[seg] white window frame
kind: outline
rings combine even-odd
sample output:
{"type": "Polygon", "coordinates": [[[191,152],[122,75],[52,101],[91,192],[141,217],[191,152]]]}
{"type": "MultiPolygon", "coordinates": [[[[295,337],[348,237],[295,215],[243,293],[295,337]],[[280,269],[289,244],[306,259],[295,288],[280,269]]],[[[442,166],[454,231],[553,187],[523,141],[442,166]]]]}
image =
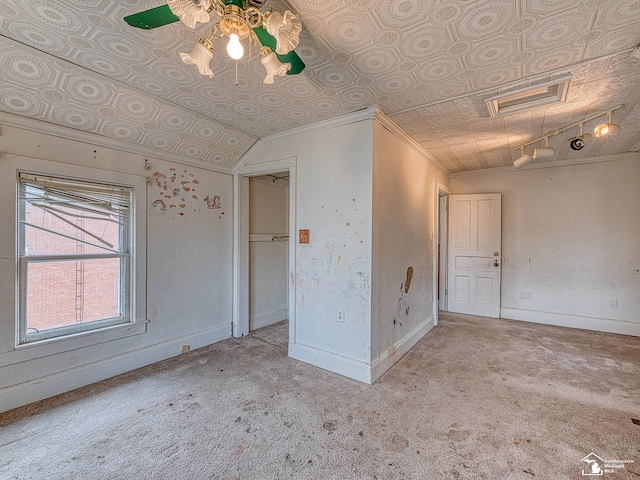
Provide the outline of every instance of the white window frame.
{"type": "Polygon", "coordinates": [[[18,169],[17,174],[18,191],[17,232],[18,307],[17,316],[17,346],[25,346],[40,343],[44,341],[57,341],[76,337],[80,335],[102,331],[136,322],[136,262],[136,239],[135,190],[134,186],[108,181],[72,177],[67,175],[54,173],[36,173],[18,169]],[[25,202],[20,198],[25,187],[20,180],[20,173],[38,176],[44,178],[69,180],[90,186],[103,185],[124,188],[129,194],[130,203],[129,213],[122,228],[120,228],[120,246],[119,253],[91,254],[47,255],[30,256],[25,254],[25,202]],[[121,258],[119,315],[115,317],[45,330],[41,332],[33,333],[27,331],[26,305],[27,293],[27,272],[29,264],[56,261],[72,261],[80,258],[84,259],[121,258]]]}

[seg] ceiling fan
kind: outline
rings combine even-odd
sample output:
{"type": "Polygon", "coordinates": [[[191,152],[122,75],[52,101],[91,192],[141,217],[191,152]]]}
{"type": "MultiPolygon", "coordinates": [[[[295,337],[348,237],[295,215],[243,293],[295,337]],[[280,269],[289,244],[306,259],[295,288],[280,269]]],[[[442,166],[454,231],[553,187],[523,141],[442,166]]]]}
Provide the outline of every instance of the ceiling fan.
{"type": "Polygon", "coordinates": [[[299,74],[306,66],[293,49],[298,45],[302,22],[296,15],[288,10],[283,14],[276,11],[268,10],[264,13],[260,11],[267,0],[168,0],[168,4],[125,17],[124,20],[133,27],[144,29],[152,29],[179,21],[191,28],[195,28],[197,24],[211,21],[211,14],[215,13],[220,20],[213,25],[209,38],[200,38],[190,53],[180,53],[183,63],[196,65],[201,74],[210,77],[214,76],[209,65],[214,53],[213,40],[228,36],[227,52],[232,59],[237,60],[243,57],[244,49],[241,42],[248,38],[252,45],[260,45],[259,56],[267,72],[264,83],[273,83],[274,77],[278,76],[299,74]]]}

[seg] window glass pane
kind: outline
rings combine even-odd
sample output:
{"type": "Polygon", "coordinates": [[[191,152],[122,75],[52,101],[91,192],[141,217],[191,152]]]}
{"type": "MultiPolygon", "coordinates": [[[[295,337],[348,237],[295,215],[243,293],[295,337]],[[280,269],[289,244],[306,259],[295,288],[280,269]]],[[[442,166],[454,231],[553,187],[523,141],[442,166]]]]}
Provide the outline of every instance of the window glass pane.
{"type": "Polygon", "coordinates": [[[94,217],[89,213],[66,206],[58,208],[55,212],[46,211],[25,201],[24,219],[25,223],[25,255],[30,256],[54,255],[96,254],[120,251],[120,224],[105,218],[94,217]]]}
{"type": "Polygon", "coordinates": [[[93,259],[29,263],[27,273],[26,322],[27,334],[39,333],[45,330],[82,324],[121,316],[120,293],[120,281],[121,263],[126,260],[119,258],[93,259]]]}

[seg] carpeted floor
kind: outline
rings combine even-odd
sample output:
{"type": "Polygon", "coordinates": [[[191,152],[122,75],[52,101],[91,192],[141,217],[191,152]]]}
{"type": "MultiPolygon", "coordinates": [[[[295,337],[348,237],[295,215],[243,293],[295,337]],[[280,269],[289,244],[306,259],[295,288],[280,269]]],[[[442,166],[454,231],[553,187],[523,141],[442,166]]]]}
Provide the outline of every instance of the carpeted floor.
{"type": "Polygon", "coordinates": [[[255,332],[245,339],[231,339],[115,378],[0,415],[0,479],[10,479],[418,479],[580,479],[590,466],[581,460],[592,451],[605,461],[628,460],[612,473],[604,473],[607,479],[640,479],[640,427],[631,420],[640,418],[640,338],[443,313],[437,326],[372,387],[287,358],[287,326],[284,322],[255,332]]]}

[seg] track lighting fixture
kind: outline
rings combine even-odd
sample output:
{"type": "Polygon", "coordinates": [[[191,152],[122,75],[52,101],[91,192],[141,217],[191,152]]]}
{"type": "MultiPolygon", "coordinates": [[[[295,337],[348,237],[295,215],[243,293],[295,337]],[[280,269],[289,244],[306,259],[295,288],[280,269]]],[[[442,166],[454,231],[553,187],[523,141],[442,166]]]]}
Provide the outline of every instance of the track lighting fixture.
{"type": "Polygon", "coordinates": [[[579,135],[569,140],[571,149],[574,150],[580,150],[593,139],[591,134],[583,132],[584,124],[603,115],[608,115],[608,122],[597,126],[594,131],[594,136],[599,137],[606,135],[617,135],[621,130],[620,126],[612,122],[612,113],[624,106],[621,104],[600,112],[588,116],[584,119],[561,128],[547,133],[526,143],[514,148],[514,150],[521,150],[521,156],[514,161],[514,167],[520,168],[527,164],[533,159],[537,160],[551,158],[555,152],[553,148],[549,146],[549,138],[576,126],[580,126],[579,135]],[[524,153],[524,148],[545,139],[545,147],[536,147],[531,155],[524,153]]]}
{"type": "Polygon", "coordinates": [[[620,126],[612,122],[612,111],[607,112],[608,118],[608,123],[603,123],[597,126],[594,130],[594,136],[601,137],[607,135],[617,135],[621,130],[620,126]]]}

